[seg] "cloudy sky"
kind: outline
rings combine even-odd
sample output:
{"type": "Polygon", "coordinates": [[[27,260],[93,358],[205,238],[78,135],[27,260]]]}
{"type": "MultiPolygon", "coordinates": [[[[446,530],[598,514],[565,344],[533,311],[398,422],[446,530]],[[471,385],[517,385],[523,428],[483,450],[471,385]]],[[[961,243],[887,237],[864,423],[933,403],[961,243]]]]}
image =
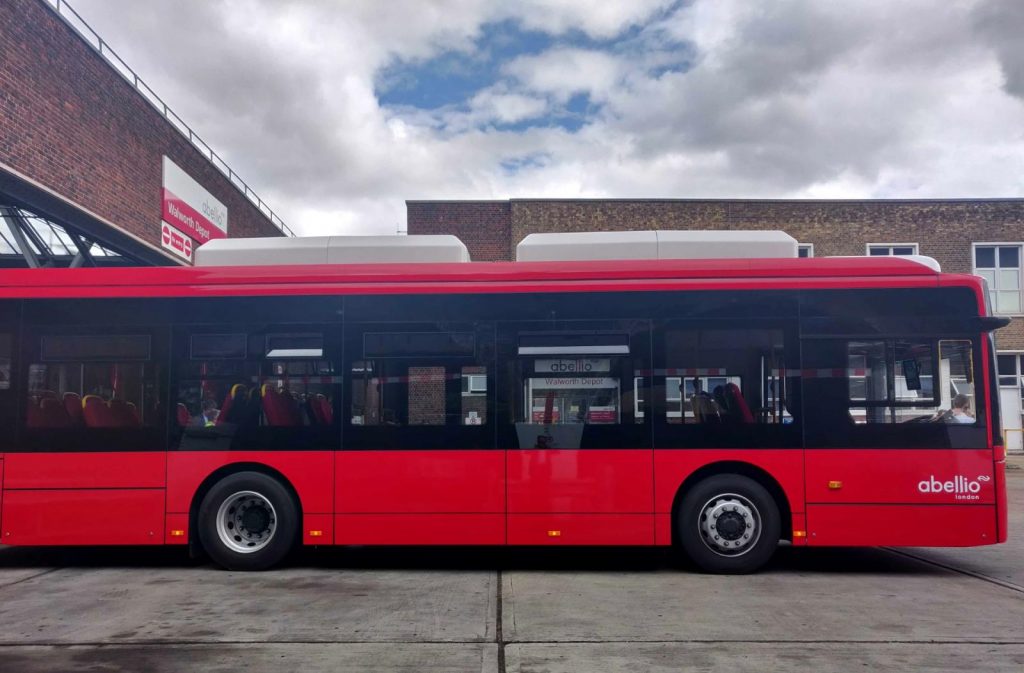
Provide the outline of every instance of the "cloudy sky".
{"type": "Polygon", "coordinates": [[[1024,196],[1024,3],[1019,0],[771,0],[629,0],[289,0],[72,0],[72,5],[255,189],[299,233],[392,233],[405,227],[405,199],[472,199],[550,197],[656,197],[903,198],[1024,196]]]}

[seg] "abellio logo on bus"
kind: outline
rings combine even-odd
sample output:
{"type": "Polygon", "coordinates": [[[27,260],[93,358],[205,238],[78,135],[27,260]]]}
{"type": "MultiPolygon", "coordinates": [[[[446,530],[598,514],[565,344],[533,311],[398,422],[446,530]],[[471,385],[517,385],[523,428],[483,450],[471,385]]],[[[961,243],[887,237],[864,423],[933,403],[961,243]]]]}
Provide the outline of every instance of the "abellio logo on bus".
{"type": "Polygon", "coordinates": [[[928,479],[918,482],[918,489],[921,493],[932,494],[953,494],[955,500],[979,500],[982,483],[991,481],[991,477],[982,474],[973,480],[961,475],[954,476],[952,480],[940,481],[933,475],[928,479]]]}

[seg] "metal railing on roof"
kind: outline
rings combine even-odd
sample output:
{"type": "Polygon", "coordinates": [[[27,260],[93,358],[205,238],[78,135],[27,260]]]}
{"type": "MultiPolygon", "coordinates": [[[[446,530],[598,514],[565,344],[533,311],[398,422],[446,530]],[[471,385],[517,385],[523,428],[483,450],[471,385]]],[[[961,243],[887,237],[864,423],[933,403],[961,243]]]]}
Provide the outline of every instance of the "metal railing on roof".
{"type": "Polygon", "coordinates": [[[66,0],[45,0],[46,4],[119,74],[156,110],[203,155],[228,178],[229,182],[251,202],[277,227],[289,237],[295,234],[281,219],[216,152],[177,115],[99,35],[69,4],[66,0]]]}

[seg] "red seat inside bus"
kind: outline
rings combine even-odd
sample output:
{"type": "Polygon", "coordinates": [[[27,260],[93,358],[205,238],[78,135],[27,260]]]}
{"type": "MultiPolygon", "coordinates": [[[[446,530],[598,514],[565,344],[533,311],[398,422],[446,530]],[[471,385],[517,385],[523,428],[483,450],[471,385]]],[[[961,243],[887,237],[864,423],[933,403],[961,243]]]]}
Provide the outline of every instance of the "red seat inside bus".
{"type": "Polygon", "coordinates": [[[749,407],[738,386],[734,383],[728,383],[725,387],[726,398],[730,405],[729,411],[731,416],[743,423],[754,423],[755,419],[749,407]]]}
{"type": "Polygon", "coordinates": [[[221,425],[225,423],[241,423],[245,415],[246,407],[249,403],[248,388],[244,385],[239,383],[232,386],[224,401],[217,419],[216,424],[221,425]]]}
{"type": "Polygon", "coordinates": [[[287,391],[279,392],[269,384],[263,384],[262,389],[263,411],[269,425],[271,426],[290,427],[303,425],[301,411],[297,400],[287,391]]]}
{"type": "Polygon", "coordinates": [[[85,424],[83,413],[83,408],[81,396],[73,392],[66,392],[63,397],[63,403],[65,411],[74,426],[81,426],[85,424]]]}

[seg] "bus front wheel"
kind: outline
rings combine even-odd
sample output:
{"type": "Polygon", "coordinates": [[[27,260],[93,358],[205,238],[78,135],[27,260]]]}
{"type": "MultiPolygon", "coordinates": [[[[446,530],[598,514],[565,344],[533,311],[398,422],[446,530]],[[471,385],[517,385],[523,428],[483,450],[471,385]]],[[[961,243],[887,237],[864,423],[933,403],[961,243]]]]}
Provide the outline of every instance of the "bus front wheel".
{"type": "Polygon", "coordinates": [[[685,494],[678,511],[676,523],[678,538],[685,553],[698,567],[707,572],[725,574],[741,574],[755,571],[767,563],[777,548],[780,536],[780,515],[778,506],[771,494],[758,482],[746,476],[734,474],[719,474],[700,481],[685,494]]]}
{"type": "Polygon", "coordinates": [[[295,545],[298,528],[298,508],[289,491],[277,480],[265,474],[248,471],[228,475],[214,485],[202,500],[197,517],[198,534],[203,548],[216,563],[230,570],[263,570],[280,562],[295,545]]]}

